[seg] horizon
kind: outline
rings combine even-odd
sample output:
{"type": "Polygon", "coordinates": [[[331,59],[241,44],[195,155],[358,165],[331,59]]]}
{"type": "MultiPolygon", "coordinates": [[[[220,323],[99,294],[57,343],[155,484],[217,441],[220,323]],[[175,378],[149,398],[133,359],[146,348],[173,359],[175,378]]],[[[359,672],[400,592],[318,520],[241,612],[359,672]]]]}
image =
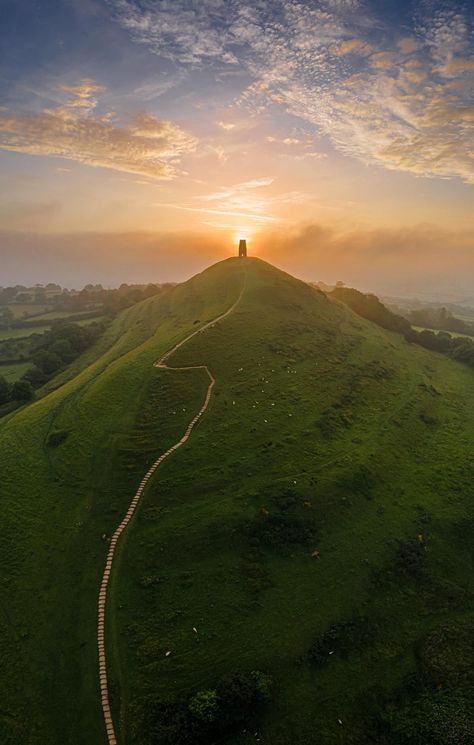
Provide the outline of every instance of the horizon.
{"type": "MultiPolygon", "coordinates": [[[[41,268],[25,269],[25,265],[31,265],[31,257],[38,253],[37,235],[23,234],[21,243],[14,252],[9,250],[9,240],[12,234],[3,234],[5,253],[2,270],[0,287],[23,285],[29,287],[54,283],[71,290],[78,290],[89,284],[99,284],[108,289],[116,288],[123,284],[134,285],[182,283],[215,264],[237,255],[239,239],[234,246],[209,241],[204,235],[198,239],[199,251],[195,250],[196,237],[176,234],[163,240],[162,236],[143,231],[129,234],[76,233],[72,235],[46,236],[41,259],[41,268]],[[134,255],[132,264],[120,260],[123,254],[117,254],[117,244],[132,243],[134,255]],[[75,245],[84,243],[83,251],[72,257],[69,251],[71,240],[75,245]],[[168,262],[159,262],[165,255],[168,262]],[[99,251],[95,241],[100,243],[99,251]]],[[[443,281],[439,280],[436,265],[431,280],[421,265],[421,276],[403,274],[390,281],[379,274],[378,268],[372,272],[365,266],[353,265],[350,270],[348,261],[342,265],[343,275],[324,258],[324,251],[331,243],[347,255],[354,243],[354,236],[343,237],[337,247],[337,236],[322,232],[324,242],[316,247],[323,259],[319,269],[308,268],[304,260],[306,238],[303,231],[278,240],[277,245],[262,241],[262,256],[254,254],[252,242],[247,241],[249,257],[261,259],[306,282],[333,285],[339,282],[363,291],[389,297],[465,304],[474,303],[474,296],[470,277],[445,274],[443,281]],[[302,245],[302,261],[295,260],[295,254],[302,245]]],[[[377,235],[365,234],[365,247],[369,259],[373,259],[377,235]]],[[[306,229],[310,236],[315,226],[306,229]]]]}

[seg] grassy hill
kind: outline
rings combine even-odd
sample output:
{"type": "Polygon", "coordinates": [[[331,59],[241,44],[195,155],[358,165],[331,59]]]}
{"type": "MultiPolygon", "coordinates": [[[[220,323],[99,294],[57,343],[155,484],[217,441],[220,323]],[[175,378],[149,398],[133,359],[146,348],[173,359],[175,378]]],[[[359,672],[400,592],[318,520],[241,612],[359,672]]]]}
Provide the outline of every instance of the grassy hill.
{"type": "Polygon", "coordinates": [[[105,741],[98,696],[95,637],[97,594],[108,542],[148,464],[179,438],[202,401],[208,381],[203,371],[156,370],[151,364],[173,344],[233,305],[245,281],[243,298],[233,314],[190,341],[171,358],[170,365],[207,364],[217,379],[212,405],[187,444],[160,467],[120,545],[112,581],[107,632],[112,701],[121,744],[207,742],[315,745],[378,743],[468,744],[473,725],[467,714],[474,690],[466,663],[474,645],[473,496],[474,372],[462,365],[416,346],[356,316],[345,306],[261,261],[232,259],[216,265],[186,283],[121,313],[102,340],[62,378],[63,385],[0,423],[0,576],[3,599],[0,612],[1,675],[0,742],[61,745],[102,745],[105,741]],[[200,691],[217,692],[228,707],[214,721],[188,720],[189,703],[200,691]],[[272,678],[271,700],[256,707],[242,692],[252,670],[272,678]]]}

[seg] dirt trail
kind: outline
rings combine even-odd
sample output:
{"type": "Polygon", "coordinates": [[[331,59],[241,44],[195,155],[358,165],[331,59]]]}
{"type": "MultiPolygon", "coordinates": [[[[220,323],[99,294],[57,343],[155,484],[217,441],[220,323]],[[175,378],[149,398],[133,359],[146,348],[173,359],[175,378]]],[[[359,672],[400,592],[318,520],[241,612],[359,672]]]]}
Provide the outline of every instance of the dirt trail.
{"type": "Polygon", "coordinates": [[[227,311],[192,333],[166,353],[154,364],[155,368],[174,370],[191,370],[200,369],[205,370],[209,378],[209,383],[203,406],[191,421],[181,439],[160,456],[151,466],[142,479],[123,519],[115,531],[110,542],[106,563],[101,583],[98,602],[98,617],[97,636],[101,703],[107,736],[108,745],[117,745],[117,742],[110,705],[107,675],[107,664],[105,646],[105,619],[108,584],[113,565],[117,542],[133,516],[147,483],[164,460],[175,451],[184,445],[189,438],[196,424],[209,407],[213,388],[216,381],[208,367],[204,365],[181,367],[171,367],[166,364],[167,360],[180,348],[194,337],[230,315],[240,302],[245,288],[245,284],[237,300],[227,311]]]}

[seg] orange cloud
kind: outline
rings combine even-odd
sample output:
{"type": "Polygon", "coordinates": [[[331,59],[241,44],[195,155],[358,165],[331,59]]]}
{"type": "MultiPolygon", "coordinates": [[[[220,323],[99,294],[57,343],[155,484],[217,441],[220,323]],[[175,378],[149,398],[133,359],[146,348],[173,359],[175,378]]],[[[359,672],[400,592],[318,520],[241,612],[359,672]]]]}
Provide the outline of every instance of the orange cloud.
{"type": "Polygon", "coordinates": [[[72,93],[73,97],[60,107],[31,114],[16,114],[4,109],[0,112],[0,148],[9,151],[59,157],[95,167],[101,167],[156,179],[169,179],[175,174],[177,161],[186,153],[195,150],[197,140],[172,122],[160,120],[151,114],[142,113],[126,126],[118,126],[108,117],[94,117],[93,112],[97,104],[92,94],[103,90],[89,81],[83,81],[79,86],[63,87],[65,91],[72,93]]]}
{"type": "Polygon", "coordinates": [[[353,39],[345,41],[331,49],[332,53],[341,57],[350,54],[357,54],[363,56],[368,56],[373,51],[371,45],[359,39],[353,39]]]}

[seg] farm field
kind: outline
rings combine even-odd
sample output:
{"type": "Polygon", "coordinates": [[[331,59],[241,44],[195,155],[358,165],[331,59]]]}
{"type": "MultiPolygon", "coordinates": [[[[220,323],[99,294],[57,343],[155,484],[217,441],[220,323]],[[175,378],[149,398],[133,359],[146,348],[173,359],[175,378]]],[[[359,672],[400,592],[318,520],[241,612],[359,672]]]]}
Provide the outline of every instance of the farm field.
{"type": "Polygon", "coordinates": [[[45,325],[43,326],[26,327],[20,328],[0,329],[0,342],[9,339],[13,339],[26,338],[35,334],[41,334],[50,329],[50,325],[45,325]]]}
{"type": "Polygon", "coordinates": [[[0,365],[0,376],[2,376],[8,381],[6,382],[12,383],[21,378],[22,375],[31,367],[31,363],[20,363],[14,364],[0,365]]]}
{"type": "MultiPolygon", "coordinates": [[[[446,333],[448,333],[454,338],[466,338],[471,339],[472,337],[466,334],[459,333],[457,332],[449,331],[446,333]]],[[[417,331],[422,331],[426,330],[429,331],[433,331],[434,333],[438,333],[442,330],[438,329],[432,329],[425,327],[418,326],[414,325],[413,328],[417,331]]]]}

